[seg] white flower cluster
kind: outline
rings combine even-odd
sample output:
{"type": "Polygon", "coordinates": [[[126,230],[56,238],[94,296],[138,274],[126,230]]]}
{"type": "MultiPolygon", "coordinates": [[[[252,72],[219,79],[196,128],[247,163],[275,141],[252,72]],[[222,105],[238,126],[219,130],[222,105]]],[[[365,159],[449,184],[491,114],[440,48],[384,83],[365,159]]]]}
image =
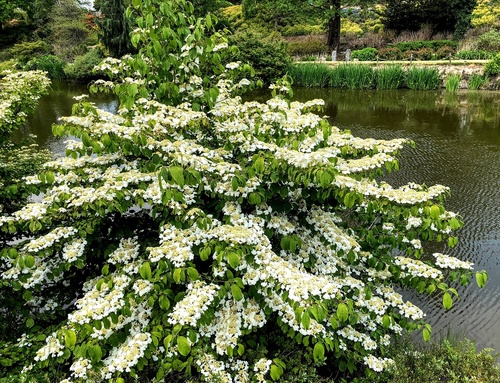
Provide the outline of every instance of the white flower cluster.
{"type": "Polygon", "coordinates": [[[133,368],[143,356],[148,346],[152,341],[151,335],[148,333],[135,333],[137,334],[132,334],[127,338],[125,342],[118,347],[114,348],[106,359],[104,359],[104,366],[101,371],[102,376],[106,379],[110,379],[115,372],[130,372],[131,368],[133,368]]]}
{"type": "Polygon", "coordinates": [[[52,247],[56,243],[68,238],[76,234],[77,230],[72,227],[58,227],[47,234],[39,237],[30,241],[23,247],[23,251],[34,253],[38,252],[44,249],[52,247]]]}
{"type": "Polygon", "coordinates": [[[70,371],[72,371],[71,375],[75,377],[76,378],[87,378],[87,372],[92,369],[92,365],[90,359],[80,358],[78,360],[74,361],[72,365],[70,367],[70,371]]]}
{"type": "Polygon", "coordinates": [[[248,370],[249,368],[247,361],[233,359],[231,362],[225,362],[217,360],[213,355],[204,352],[196,361],[196,365],[197,365],[204,381],[208,383],[250,383],[251,381],[248,370]]]}
{"type": "Polygon", "coordinates": [[[238,340],[244,333],[248,333],[254,328],[262,327],[266,322],[264,313],[257,303],[253,300],[242,299],[238,301],[229,298],[221,302],[213,320],[209,325],[200,327],[200,334],[204,337],[214,337],[213,348],[219,355],[223,355],[227,354],[229,348],[234,349],[237,345],[238,340]]]}
{"type": "Polygon", "coordinates": [[[442,272],[434,267],[428,265],[421,261],[401,256],[396,256],[393,264],[400,266],[402,271],[401,276],[403,278],[407,275],[418,277],[434,279],[442,279],[442,272]]]}
{"type": "Polygon", "coordinates": [[[4,71],[0,83],[0,132],[4,133],[9,132],[22,125],[27,117],[26,111],[32,110],[36,108],[37,102],[50,86],[50,81],[47,77],[45,72],[39,71],[32,71],[18,72],[4,71]]]}
{"type": "Polygon", "coordinates": [[[129,264],[137,258],[139,254],[139,244],[137,238],[124,238],[120,240],[118,248],[109,255],[108,263],[116,264],[129,264]]]}
{"type": "Polygon", "coordinates": [[[87,292],[84,297],[77,300],[76,305],[77,309],[68,316],[68,321],[81,324],[90,323],[94,320],[100,320],[108,316],[112,313],[116,313],[124,304],[124,290],[131,284],[131,278],[124,275],[114,275],[112,279],[113,283],[113,287],[112,289],[105,283],[101,284],[100,289],[95,288],[87,292]]]}
{"type": "Polygon", "coordinates": [[[197,322],[213,301],[219,289],[219,286],[214,284],[207,284],[202,281],[196,281],[187,285],[187,293],[185,297],[175,305],[174,309],[169,315],[169,323],[174,324],[188,325],[195,327],[197,322]]]}
{"type": "Polygon", "coordinates": [[[380,372],[389,367],[393,365],[394,365],[394,360],[387,358],[379,358],[372,355],[369,355],[364,357],[364,363],[371,369],[377,372],[380,372]]]}
{"type": "Polygon", "coordinates": [[[45,345],[37,351],[36,355],[34,359],[36,361],[42,361],[46,360],[50,357],[58,357],[63,355],[64,345],[58,340],[57,333],[53,333],[47,337],[45,345]]]}
{"type": "Polygon", "coordinates": [[[468,262],[466,261],[462,261],[454,257],[440,253],[432,253],[436,260],[436,265],[444,269],[456,269],[469,270],[473,269],[473,263],[468,262]]]}
{"type": "Polygon", "coordinates": [[[69,243],[65,244],[62,251],[62,259],[68,262],[74,262],[82,257],[87,243],[85,239],[78,238],[69,243]]]}

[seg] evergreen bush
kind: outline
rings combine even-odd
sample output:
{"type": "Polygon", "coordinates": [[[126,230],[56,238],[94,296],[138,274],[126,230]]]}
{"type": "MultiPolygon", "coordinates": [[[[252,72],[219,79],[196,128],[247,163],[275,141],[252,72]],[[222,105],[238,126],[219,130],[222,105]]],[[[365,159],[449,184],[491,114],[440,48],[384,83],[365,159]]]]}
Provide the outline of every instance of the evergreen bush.
{"type": "Polygon", "coordinates": [[[103,59],[103,53],[98,49],[92,49],[82,56],[77,57],[74,62],[66,66],[65,71],[65,76],[69,79],[80,81],[87,81],[99,77],[94,70],[100,63],[103,59]]]}
{"type": "Polygon", "coordinates": [[[360,61],[375,61],[377,57],[377,49],[375,48],[363,48],[365,49],[356,50],[352,51],[351,59],[357,59],[360,61]]]}
{"type": "Polygon", "coordinates": [[[66,63],[60,60],[57,56],[53,55],[46,55],[44,56],[40,56],[29,60],[23,68],[25,70],[31,70],[29,71],[38,70],[45,71],[50,79],[63,79],[65,76],[65,71],[66,63]]]}
{"type": "Polygon", "coordinates": [[[252,32],[240,32],[230,37],[230,43],[238,48],[238,50],[234,57],[235,60],[250,64],[255,71],[255,76],[261,80],[266,84],[268,84],[284,75],[291,59],[287,51],[286,43],[281,40],[278,36],[266,36],[252,32]]]}

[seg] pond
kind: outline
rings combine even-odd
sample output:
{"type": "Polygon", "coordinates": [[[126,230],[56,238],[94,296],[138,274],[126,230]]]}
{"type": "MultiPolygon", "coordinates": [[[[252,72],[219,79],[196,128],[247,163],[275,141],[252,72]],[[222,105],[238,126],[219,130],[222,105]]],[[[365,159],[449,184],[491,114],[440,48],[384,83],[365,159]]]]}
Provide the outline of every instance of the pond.
{"type": "MultiPolygon", "coordinates": [[[[325,113],[333,124],[343,129],[350,129],[355,135],[387,139],[401,137],[412,139],[416,144],[416,149],[406,148],[401,152],[400,171],[390,175],[387,180],[396,185],[413,181],[429,185],[437,183],[450,186],[452,194],[447,201],[448,209],[461,214],[465,221],[465,227],[461,231],[459,245],[449,253],[459,258],[473,262],[477,270],[486,270],[489,274],[489,282],[482,291],[474,283],[460,290],[461,299],[446,313],[442,307],[440,298],[429,301],[414,299],[426,312],[428,321],[434,326],[434,336],[446,336],[448,331],[457,336],[465,336],[476,341],[478,348],[491,347],[500,352],[500,317],[498,313],[500,290],[500,93],[464,91],[457,93],[410,91],[343,91],[327,89],[295,89],[295,99],[303,101],[319,97],[326,101],[325,113]]],[[[29,123],[21,134],[33,133],[38,135],[38,143],[56,153],[64,153],[64,143],[52,137],[51,126],[60,116],[70,115],[73,102],[72,97],[86,92],[86,88],[77,85],[55,84],[52,93],[41,100],[39,109],[30,117],[29,123]]],[[[112,111],[117,109],[117,101],[112,96],[100,96],[92,100],[100,107],[112,111]]],[[[262,99],[269,96],[268,92],[252,95],[262,99]]],[[[431,251],[443,251],[442,247],[431,251]]]]}

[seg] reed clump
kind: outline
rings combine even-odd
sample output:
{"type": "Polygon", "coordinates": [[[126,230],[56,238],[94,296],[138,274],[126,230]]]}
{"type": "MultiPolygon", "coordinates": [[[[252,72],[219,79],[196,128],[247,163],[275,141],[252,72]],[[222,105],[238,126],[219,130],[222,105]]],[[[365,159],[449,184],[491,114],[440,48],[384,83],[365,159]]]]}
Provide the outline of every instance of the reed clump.
{"type": "Polygon", "coordinates": [[[470,78],[469,77],[468,88],[471,90],[478,90],[487,83],[487,79],[483,75],[477,74],[472,74],[470,78]]]}
{"type": "MultiPolygon", "coordinates": [[[[291,66],[288,71],[289,76],[292,78],[295,85],[309,87],[329,87],[341,89],[394,89],[407,88],[417,90],[434,90],[441,86],[442,82],[436,68],[415,67],[405,68],[399,65],[386,66],[378,68],[374,68],[370,66],[358,64],[344,64],[333,67],[319,63],[302,63],[291,66]]],[[[458,79],[450,78],[450,86],[454,86],[458,87],[460,83],[460,76],[458,79]]]]}
{"type": "Polygon", "coordinates": [[[460,75],[456,74],[454,74],[447,77],[445,83],[445,88],[447,92],[456,92],[459,88],[460,83],[461,79],[460,75]]]}
{"type": "Polygon", "coordinates": [[[375,71],[376,75],[376,89],[386,90],[397,89],[404,87],[405,73],[400,65],[392,65],[394,66],[381,67],[375,71]]]}
{"type": "Polygon", "coordinates": [[[433,90],[438,88],[441,82],[437,69],[433,68],[417,67],[412,67],[406,71],[405,75],[405,79],[406,87],[413,90],[433,90]]]}

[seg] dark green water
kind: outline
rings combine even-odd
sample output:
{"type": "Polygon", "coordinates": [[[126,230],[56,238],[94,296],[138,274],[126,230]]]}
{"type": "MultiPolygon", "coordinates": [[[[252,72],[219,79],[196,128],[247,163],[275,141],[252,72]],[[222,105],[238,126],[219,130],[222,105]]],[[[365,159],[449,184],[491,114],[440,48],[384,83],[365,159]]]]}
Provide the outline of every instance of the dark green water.
{"type": "MultiPolygon", "coordinates": [[[[428,321],[433,325],[435,334],[446,335],[449,328],[453,334],[464,335],[476,341],[478,347],[491,347],[500,352],[500,231],[500,92],[461,92],[454,94],[440,92],[404,91],[346,91],[318,89],[295,89],[295,99],[304,101],[319,97],[326,101],[325,113],[334,125],[364,137],[388,138],[405,137],[414,140],[417,145],[416,149],[407,148],[403,150],[400,163],[401,171],[391,174],[389,181],[394,184],[402,184],[411,181],[429,184],[439,183],[449,186],[453,192],[447,205],[450,210],[460,213],[464,217],[466,225],[461,232],[459,245],[449,253],[455,256],[474,262],[476,270],[488,270],[490,280],[482,291],[474,284],[460,290],[461,298],[450,311],[445,312],[441,304],[441,297],[430,301],[414,299],[426,312],[428,321]]],[[[41,100],[39,109],[30,119],[22,134],[37,133],[39,144],[58,153],[64,152],[63,142],[52,137],[51,126],[59,117],[71,114],[72,97],[86,92],[85,87],[55,84],[51,94],[41,100]]],[[[117,109],[117,101],[111,97],[92,98],[99,107],[112,111],[117,109]]],[[[251,96],[263,99],[269,97],[267,92],[251,96]]]]}

